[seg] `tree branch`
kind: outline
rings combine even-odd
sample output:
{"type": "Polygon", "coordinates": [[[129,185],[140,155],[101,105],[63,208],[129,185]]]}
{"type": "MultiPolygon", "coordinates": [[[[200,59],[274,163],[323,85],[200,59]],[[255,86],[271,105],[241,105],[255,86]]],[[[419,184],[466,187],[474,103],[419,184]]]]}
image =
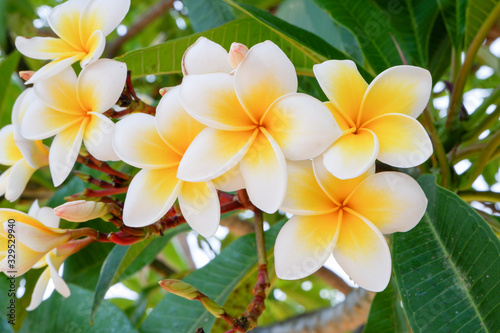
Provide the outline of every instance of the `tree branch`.
{"type": "Polygon", "coordinates": [[[314,275],[318,277],[329,284],[329,285],[335,289],[339,290],[341,292],[345,295],[347,295],[353,290],[342,278],[337,275],[332,271],[323,266],[319,270],[314,273],[314,275]]]}

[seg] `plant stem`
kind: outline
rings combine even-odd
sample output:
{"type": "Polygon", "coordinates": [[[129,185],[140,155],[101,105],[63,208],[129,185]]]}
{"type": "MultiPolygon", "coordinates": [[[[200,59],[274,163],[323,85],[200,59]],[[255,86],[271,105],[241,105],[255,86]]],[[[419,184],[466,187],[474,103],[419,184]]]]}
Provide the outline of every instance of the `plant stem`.
{"type": "Polygon", "coordinates": [[[473,64],[474,60],[479,49],[491,28],[500,14],[500,1],[493,9],[476,34],[468,50],[463,64],[458,74],[450,100],[449,109],[446,121],[446,128],[448,131],[452,129],[452,125],[456,120],[456,115],[459,110],[466,81],[473,64]]]}
{"type": "Polygon", "coordinates": [[[475,201],[496,202],[500,202],[500,193],[489,191],[481,191],[467,190],[465,191],[460,191],[457,193],[463,200],[468,202],[475,201]]]}
{"type": "Polygon", "coordinates": [[[434,125],[434,121],[429,106],[427,106],[423,113],[427,129],[428,130],[434,144],[435,151],[439,164],[441,170],[442,178],[441,185],[446,188],[451,184],[451,177],[450,168],[446,154],[442,143],[440,139],[436,129],[434,125]]]}
{"type": "Polygon", "coordinates": [[[485,113],[487,109],[490,105],[497,104],[500,100],[500,85],[492,93],[475,111],[469,119],[467,123],[468,132],[464,135],[463,142],[473,139],[480,135],[484,131],[488,129],[495,121],[497,121],[500,115],[500,109],[498,106],[494,112],[493,112],[484,119],[477,125],[476,124],[485,113]]]}

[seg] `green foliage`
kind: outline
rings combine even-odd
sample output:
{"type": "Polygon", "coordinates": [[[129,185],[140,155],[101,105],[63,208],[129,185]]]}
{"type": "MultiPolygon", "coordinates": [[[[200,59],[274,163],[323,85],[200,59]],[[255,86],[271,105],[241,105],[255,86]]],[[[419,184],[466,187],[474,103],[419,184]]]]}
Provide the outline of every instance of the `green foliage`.
{"type": "Polygon", "coordinates": [[[207,0],[203,1],[191,0],[184,0],[184,3],[188,9],[188,14],[192,25],[195,32],[200,32],[211,29],[234,20],[236,17],[231,8],[226,4],[217,0],[207,0]]]}
{"type": "Polygon", "coordinates": [[[393,248],[395,274],[406,313],[413,332],[443,332],[447,331],[480,332],[496,332],[500,330],[500,270],[500,242],[487,224],[473,209],[454,194],[434,184],[435,178],[431,176],[423,176],[418,180],[429,200],[427,211],[421,222],[409,232],[395,234],[393,248]]]}
{"type": "Polygon", "coordinates": [[[14,50],[8,57],[3,59],[0,63],[0,127],[11,123],[11,119],[10,114],[13,103],[7,103],[8,99],[7,97],[12,86],[13,86],[11,77],[13,73],[17,68],[20,57],[20,53],[14,50]]]}

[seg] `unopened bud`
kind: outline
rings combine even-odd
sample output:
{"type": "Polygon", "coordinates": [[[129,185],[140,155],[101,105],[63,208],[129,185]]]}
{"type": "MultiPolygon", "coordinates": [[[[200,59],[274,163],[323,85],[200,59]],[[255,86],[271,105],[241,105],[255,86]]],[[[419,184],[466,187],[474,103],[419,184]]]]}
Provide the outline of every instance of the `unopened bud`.
{"type": "Polygon", "coordinates": [[[62,218],[68,221],[75,222],[83,222],[91,220],[97,218],[102,217],[108,213],[111,209],[110,205],[100,202],[81,200],[74,201],[68,202],[55,208],[54,207],[54,212],[57,216],[62,218]]]}
{"type": "Polygon", "coordinates": [[[230,48],[229,54],[228,57],[229,64],[235,69],[236,69],[246,55],[248,51],[248,47],[243,44],[233,42],[230,48]]]}
{"type": "Polygon", "coordinates": [[[162,97],[163,96],[173,87],[164,87],[159,89],[159,93],[162,97]]]}
{"type": "Polygon", "coordinates": [[[27,70],[29,71],[21,71],[20,70],[19,75],[23,80],[28,81],[35,73],[35,71],[27,70]]]}
{"type": "Polygon", "coordinates": [[[159,281],[160,286],[167,291],[178,296],[191,300],[198,299],[202,294],[196,288],[191,285],[180,280],[174,279],[167,279],[159,281]]]}
{"type": "Polygon", "coordinates": [[[200,299],[200,301],[207,311],[209,311],[214,317],[219,318],[226,313],[225,310],[214,301],[207,297],[205,297],[200,299]]]}

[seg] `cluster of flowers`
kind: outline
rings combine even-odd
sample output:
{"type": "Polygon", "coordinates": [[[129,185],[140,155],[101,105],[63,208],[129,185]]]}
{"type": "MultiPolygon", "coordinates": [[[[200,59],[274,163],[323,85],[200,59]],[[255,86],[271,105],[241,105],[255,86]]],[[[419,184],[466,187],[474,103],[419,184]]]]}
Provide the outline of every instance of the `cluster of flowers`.
{"type": "MultiPolygon", "coordinates": [[[[53,60],[34,74],[27,83],[35,83],[19,97],[13,111],[12,124],[0,130],[0,163],[13,166],[0,176],[0,193],[13,202],[19,197],[33,172],[48,163],[55,186],[60,185],[71,172],[83,142],[89,153],[101,161],[119,160],[140,169],[131,181],[124,205],[123,222],[130,227],[146,227],[164,216],[177,200],[188,225],[205,237],[213,236],[219,224],[220,206],[217,191],[235,191],[245,188],[253,205],[271,214],[279,209],[294,214],[279,233],[275,246],[276,274],[282,279],[297,279],[310,275],[323,265],[331,254],[358,285],[373,291],[383,290],[389,281],[391,270],[391,255],[383,234],[412,229],[424,214],[427,203],[424,193],[412,177],[396,172],[375,173],[375,159],[395,167],[413,167],[422,163],[432,154],[432,145],[424,129],[416,119],[428,102],[432,84],[428,70],[410,66],[400,66],[387,69],[368,85],[350,60],[331,60],[314,66],[314,73],[329,102],[324,103],[311,96],[297,92],[298,82],[293,64],[278,46],[268,40],[249,48],[234,42],[229,53],[221,46],[203,37],[186,50],[182,62],[184,78],[181,85],[165,90],[154,116],[142,113],[131,114],[115,123],[103,114],[119,100],[126,78],[126,65],[110,59],[97,60],[103,53],[105,38],[121,21],[128,10],[129,1],[70,0],[52,9],[49,25],[60,38],[17,38],[16,45],[22,53],[33,58],[53,60]],[[78,77],[70,66],[79,59],[83,69],[78,77]],[[38,141],[55,136],[49,149],[38,141]]],[[[49,276],[55,280],[57,290],[67,297],[69,291],[56,271],[67,256],[94,240],[81,237],[76,230],[60,230],[55,223],[43,224],[43,217],[0,208],[1,223],[13,217],[17,222],[22,263],[18,263],[18,276],[33,267],[49,266],[37,285],[45,286],[49,276]]],[[[67,204],[55,209],[59,215],[70,220],[87,220],[109,212],[104,203],[82,202],[67,204]]],[[[0,247],[0,269],[7,271],[6,246],[0,247]]],[[[37,288],[30,307],[35,308],[42,298],[37,288]]],[[[7,239],[3,228],[0,232],[0,243],[7,239]]]]}

